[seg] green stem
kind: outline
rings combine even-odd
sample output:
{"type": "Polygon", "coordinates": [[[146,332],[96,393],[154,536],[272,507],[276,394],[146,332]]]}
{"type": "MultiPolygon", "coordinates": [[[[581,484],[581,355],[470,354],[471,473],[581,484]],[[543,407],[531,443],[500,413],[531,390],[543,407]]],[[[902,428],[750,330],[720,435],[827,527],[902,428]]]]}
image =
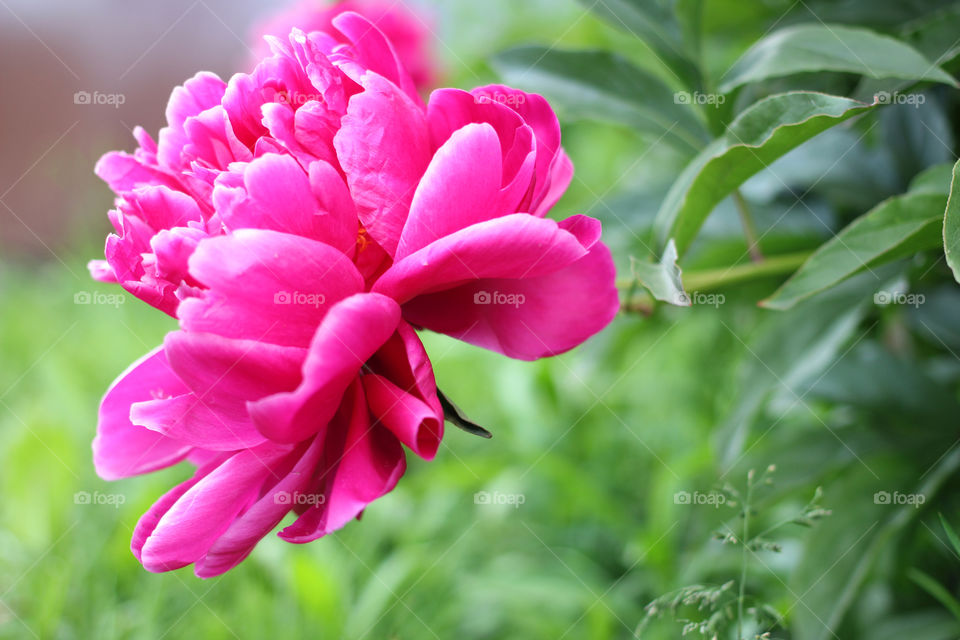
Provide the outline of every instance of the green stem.
{"type": "MultiPolygon", "coordinates": [[[[687,272],[682,276],[686,291],[707,292],[728,286],[758,279],[791,273],[801,266],[810,256],[811,252],[798,252],[768,257],[762,262],[754,262],[728,267],[687,272]]],[[[617,281],[618,289],[625,290],[624,303],[625,310],[640,311],[648,314],[652,309],[653,300],[645,293],[633,294],[638,290],[636,278],[622,278],[617,281]]]]}
{"type": "Polygon", "coordinates": [[[759,248],[757,230],[748,205],[739,189],[735,189],[732,195],[740,218],[751,259],[755,262],[761,262],[765,259],[759,248]]]}
{"type": "Polygon", "coordinates": [[[810,256],[812,252],[799,252],[788,254],[783,254],[766,258],[763,262],[742,264],[729,267],[706,270],[692,271],[683,277],[683,281],[686,288],[696,291],[706,291],[761,278],[791,273],[801,266],[810,256]]]}
{"type": "Polygon", "coordinates": [[[741,541],[742,550],[741,567],[737,605],[738,610],[737,625],[737,640],[742,640],[742,635],[744,611],[745,590],[747,575],[747,558],[749,539],[749,523],[753,488],[754,472],[752,469],[748,474],[748,478],[746,498],[743,504],[743,527],[741,541]]]}

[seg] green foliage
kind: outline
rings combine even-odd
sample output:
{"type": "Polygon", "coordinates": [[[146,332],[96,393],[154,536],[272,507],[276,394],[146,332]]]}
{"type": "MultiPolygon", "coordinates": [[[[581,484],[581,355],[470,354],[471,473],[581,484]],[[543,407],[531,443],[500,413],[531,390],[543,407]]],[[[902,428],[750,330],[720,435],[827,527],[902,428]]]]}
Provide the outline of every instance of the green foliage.
{"type": "MultiPolygon", "coordinates": [[[[682,634],[696,633],[709,640],[732,637],[742,640],[768,640],[774,630],[781,629],[784,617],[773,604],[764,602],[750,595],[747,590],[748,575],[751,565],[767,566],[762,554],[783,552],[783,546],[771,537],[789,525],[812,527],[819,520],[832,514],[821,506],[822,490],[818,487],[810,501],[798,511],[784,519],[765,526],[758,533],[756,523],[766,515],[758,505],[762,490],[773,485],[774,465],[769,465],[759,476],[752,468],[747,474],[746,487],[742,491],[730,484],[725,484],[720,492],[712,494],[718,503],[737,509],[737,514],[733,523],[727,523],[712,536],[726,546],[738,549],[740,568],[739,578],[717,586],[691,585],[659,597],[646,606],[646,614],[635,634],[640,637],[653,620],[668,614],[676,621],[683,623],[682,634]],[[686,611],[696,610],[696,620],[684,617],[686,611]]],[[[769,503],[762,506],[769,510],[769,503]]]]}
{"type": "Polygon", "coordinates": [[[853,73],[877,79],[892,78],[920,81],[927,80],[956,85],[956,81],[948,74],[911,47],[898,39],[877,34],[865,29],[820,23],[796,25],[777,30],[757,41],[730,69],[721,79],[720,91],[728,92],[747,84],[799,73],[829,71],[853,73]]]}
{"type": "Polygon", "coordinates": [[[661,206],[656,222],[657,236],[662,244],[673,238],[681,253],[686,251],[710,212],[747,179],[792,149],[830,127],[867,110],[870,106],[853,100],[809,92],[792,92],[766,98],[748,108],[729,126],[725,135],[714,141],[690,163],[674,184],[661,206]]]}
{"type": "Polygon", "coordinates": [[[492,62],[508,81],[559,99],[564,114],[573,117],[606,120],[626,124],[643,133],[662,138],[687,153],[697,152],[706,142],[709,137],[704,126],[690,105],[675,100],[676,91],[657,76],[636,66],[619,55],[603,51],[568,51],[536,46],[525,46],[501,53],[492,62]]]}
{"type": "Polygon", "coordinates": [[[760,304],[771,309],[788,309],[800,301],[836,284],[850,276],[863,270],[869,270],[894,260],[914,254],[918,251],[935,249],[941,244],[942,210],[947,206],[945,183],[943,193],[937,193],[937,189],[911,190],[903,195],[890,198],[854,221],[817,249],[797,272],[772,296],[760,304]]]}
{"type": "Polygon", "coordinates": [[[946,260],[952,271],[956,280],[960,283],[960,162],[954,166],[950,188],[950,195],[943,222],[943,236],[946,260]]]}
{"type": "MultiPolygon", "coordinates": [[[[741,553],[776,553],[767,566],[734,561],[694,540],[716,519],[707,509],[689,516],[684,542],[693,550],[679,557],[671,587],[653,597],[641,628],[649,637],[677,637],[660,613],[681,620],[680,632],[718,638],[775,637],[802,640],[905,637],[948,640],[959,636],[957,572],[940,557],[954,554],[933,514],[956,513],[960,464],[955,417],[960,406],[960,290],[960,215],[956,195],[960,94],[956,91],[958,4],[939,0],[820,2],[621,2],[586,4],[613,29],[636,39],[613,43],[608,54],[664,81],[645,105],[660,110],[657,126],[638,126],[636,116],[604,104],[604,95],[590,90],[596,80],[618,73],[593,50],[590,71],[550,64],[546,83],[537,57],[515,58],[507,76],[526,88],[541,90],[561,108],[634,128],[644,140],[618,194],[594,212],[630,237],[631,277],[623,278],[626,311],[639,311],[653,324],[668,318],[679,324],[706,316],[722,338],[712,362],[735,371],[718,389],[710,440],[714,482],[764,461],[775,461],[784,490],[771,503],[823,485],[836,514],[804,535],[782,542],[730,527],[723,540],[746,540],[741,553]],[[665,98],[668,89],[711,133],[692,156],[671,137],[690,120],[665,98]],[[744,607],[741,588],[757,599],[744,607]],[[772,610],[774,625],[762,620],[772,610]]],[[[746,509],[741,526],[756,517],[746,509]]]]}

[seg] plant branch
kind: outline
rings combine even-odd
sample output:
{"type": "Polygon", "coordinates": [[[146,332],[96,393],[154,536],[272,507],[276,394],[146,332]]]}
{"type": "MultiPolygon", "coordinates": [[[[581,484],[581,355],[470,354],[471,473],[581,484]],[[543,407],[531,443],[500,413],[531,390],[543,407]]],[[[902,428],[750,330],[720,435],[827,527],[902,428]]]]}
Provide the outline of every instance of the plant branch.
{"type": "Polygon", "coordinates": [[[764,258],[758,243],[759,242],[756,227],[754,222],[748,205],[739,189],[735,189],[732,196],[737,209],[744,232],[751,258],[755,262],[762,262],[764,258]]]}
{"type": "MultiPolygon", "coordinates": [[[[801,266],[810,256],[811,252],[799,252],[768,257],[762,262],[752,262],[735,266],[693,271],[684,274],[682,278],[686,291],[707,292],[733,285],[758,279],[791,273],[801,266]]],[[[617,287],[624,291],[623,306],[624,310],[648,314],[652,312],[654,301],[646,292],[640,292],[635,278],[624,278],[617,281],[617,287]]]]}

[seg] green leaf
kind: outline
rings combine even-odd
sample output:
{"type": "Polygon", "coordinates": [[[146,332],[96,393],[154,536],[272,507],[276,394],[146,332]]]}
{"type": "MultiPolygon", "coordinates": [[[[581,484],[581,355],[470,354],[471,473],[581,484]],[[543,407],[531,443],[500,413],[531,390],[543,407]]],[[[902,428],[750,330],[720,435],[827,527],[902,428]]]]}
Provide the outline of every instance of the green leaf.
{"type": "Polygon", "coordinates": [[[769,298],[759,303],[766,308],[781,310],[789,309],[800,301],[824,290],[859,272],[902,257],[906,254],[934,247],[939,244],[939,232],[946,200],[943,194],[926,192],[906,194],[888,199],[857,219],[820,247],[789,280],[769,298]]]}
{"type": "Polygon", "coordinates": [[[677,253],[674,241],[669,241],[659,263],[632,261],[632,269],[634,277],[639,283],[648,289],[655,299],[679,306],[691,306],[690,298],[684,290],[681,278],[681,270],[676,263],[677,253]]]}
{"type": "Polygon", "coordinates": [[[939,602],[954,615],[957,620],[960,620],[960,604],[946,588],[929,575],[915,568],[910,568],[907,574],[910,579],[922,588],[939,602]]]}
{"type": "Polygon", "coordinates": [[[956,86],[954,79],[912,47],[891,37],[878,34],[866,29],[822,24],[805,24],[780,29],[754,44],[721,78],[720,90],[726,93],[748,83],[804,72],[832,71],[854,73],[873,78],[893,78],[934,81],[956,86]]]}
{"type": "Polygon", "coordinates": [[[909,418],[915,424],[940,424],[943,415],[958,411],[958,404],[951,389],[934,380],[917,361],[899,356],[878,342],[871,339],[864,339],[851,349],[805,392],[813,399],[826,400],[834,404],[864,408],[872,413],[887,416],[899,415],[909,418]],[[869,370],[870,376],[864,375],[869,370]]]}
{"type": "Polygon", "coordinates": [[[800,91],[774,95],[757,102],[742,113],[731,123],[726,133],[708,146],[686,167],[669,191],[657,215],[655,230],[662,246],[669,238],[673,238],[681,255],[686,251],[709,214],[722,200],[749,178],[795,147],[833,126],[875,106],[845,98],[813,92],[800,91]]]}
{"type": "Polygon", "coordinates": [[[578,0],[581,4],[617,28],[629,32],[646,43],[657,58],[681,80],[688,88],[697,88],[700,82],[700,72],[685,51],[681,25],[670,8],[655,0],[604,0],[600,2],[593,0],[578,0]]]}
{"type": "Polygon", "coordinates": [[[730,326],[725,327],[744,345],[745,359],[738,374],[736,401],[715,436],[722,450],[721,465],[727,469],[741,456],[753,424],[773,392],[783,389],[790,398],[802,398],[802,387],[832,365],[843,347],[859,327],[865,312],[864,296],[875,288],[875,282],[865,274],[844,283],[824,296],[807,302],[784,314],[772,314],[747,338],[740,337],[730,326]]]}
{"type": "Polygon", "coordinates": [[[628,125],[642,132],[660,138],[683,151],[698,151],[706,145],[709,135],[690,104],[683,104],[677,93],[656,76],[637,67],[621,56],[603,51],[564,51],[529,45],[502,52],[492,60],[493,67],[512,84],[544,94],[573,117],[605,120],[628,125]]]}
{"type": "MultiPolygon", "coordinates": [[[[871,571],[884,555],[893,552],[899,543],[898,535],[923,512],[912,505],[892,506],[869,500],[872,492],[894,486],[908,486],[917,471],[905,465],[911,461],[908,455],[892,459],[887,458],[889,466],[884,467],[883,484],[859,462],[853,462],[850,474],[835,480],[831,498],[837,504],[845,504],[844,510],[835,510],[835,517],[828,519],[811,534],[792,580],[791,588],[802,597],[803,607],[798,607],[792,619],[797,640],[833,640],[857,598],[865,589],[871,571]]],[[[960,449],[954,449],[945,455],[923,476],[910,493],[923,495],[931,502],[960,467],[960,449]]],[[[880,460],[872,459],[874,465],[880,460]]]]}
{"type": "Polygon", "coordinates": [[[953,165],[950,163],[943,163],[931,166],[915,176],[911,182],[908,189],[909,193],[929,193],[945,195],[949,195],[952,179],[953,165]]]}
{"type": "MultiPolygon", "coordinates": [[[[935,287],[924,289],[924,304],[908,308],[905,318],[909,328],[919,337],[933,345],[955,351],[960,350],[960,323],[956,322],[960,315],[960,289],[953,280],[947,280],[935,287]]],[[[960,376],[960,361],[952,359],[955,363],[960,376]]]]}
{"type": "Polygon", "coordinates": [[[943,238],[946,261],[953,273],[955,279],[960,283],[960,161],[953,168],[949,199],[946,208],[943,226],[943,238]]]}
{"type": "Polygon", "coordinates": [[[452,401],[438,388],[437,395],[444,413],[445,420],[464,431],[473,435],[488,439],[492,438],[492,434],[488,430],[477,424],[468,418],[461,408],[452,401]]]}
{"type": "Polygon", "coordinates": [[[902,640],[907,637],[916,640],[953,640],[958,637],[958,623],[941,610],[923,610],[912,612],[889,615],[871,620],[869,628],[864,630],[862,635],[873,640],[902,640]]]}
{"type": "Polygon", "coordinates": [[[957,32],[960,27],[960,6],[954,5],[944,8],[927,16],[914,24],[903,33],[903,39],[929,59],[940,65],[950,64],[960,53],[960,42],[957,38],[957,32]]]}
{"type": "Polygon", "coordinates": [[[960,557],[960,538],[942,514],[939,515],[941,523],[956,554],[960,557]]]}

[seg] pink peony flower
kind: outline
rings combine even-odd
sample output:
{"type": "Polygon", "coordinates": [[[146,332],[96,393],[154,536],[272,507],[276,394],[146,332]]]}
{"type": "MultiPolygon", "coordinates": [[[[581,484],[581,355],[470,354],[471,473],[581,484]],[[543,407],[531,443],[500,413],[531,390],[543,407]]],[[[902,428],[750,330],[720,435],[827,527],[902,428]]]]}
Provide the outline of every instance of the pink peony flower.
{"type": "Polygon", "coordinates": [[[318,31],[331,32],[333,18],[346,11],[355,12],[365,17],[377,26],[391,42],[418,89],[428,90],[434,87],[441,74],[431,50],[433,38],[428,18],[406,6],[404,2],[392,0],[302,0],[286,10],[256,26],[254,30],[255,53],[259,59],[268,53],[263,36],[286,37],[294,27],[307,32],[318,31]]]}
{"type": "Polygon", "coordinates": [[[544,216],[568,186],[574,169],[560,145],[560,125],[545,99],[501,86],[435,92],[425,106],[385,36],[359,14],[345,13],[331,20],[338,34],[294,30],[286,41],[271,39],[272,56],[226,83],[202,73],[174,92],[157,145],[138,129],[138,151],[105,155],[96,170],[119,195],[104,260],[90,265],[95,278],[118,282],[134,295],[179,319],[180,329],[116,380],[102,401],[93,454],[97,470],[107,480],[148,472],[187,460],[198,468],[193,478],[170,491],[142,517],[133,536],[133,551],[148,570],[163,571],[194,564],[197,576],[215,576],[235,566],[292,510],[298,517],[279,534],[291,543],[311,541],[344,525],[394,486],[405,469],[404,446],[425,459],[433,459],[442,437],[444,416],[430,362],[414,328],[432,329],[516,358],[535,359],[569,350],[606,326],[619,308],[612,258],[600,239],[600,222],[581,215],[557,223],[544,216]]]}

